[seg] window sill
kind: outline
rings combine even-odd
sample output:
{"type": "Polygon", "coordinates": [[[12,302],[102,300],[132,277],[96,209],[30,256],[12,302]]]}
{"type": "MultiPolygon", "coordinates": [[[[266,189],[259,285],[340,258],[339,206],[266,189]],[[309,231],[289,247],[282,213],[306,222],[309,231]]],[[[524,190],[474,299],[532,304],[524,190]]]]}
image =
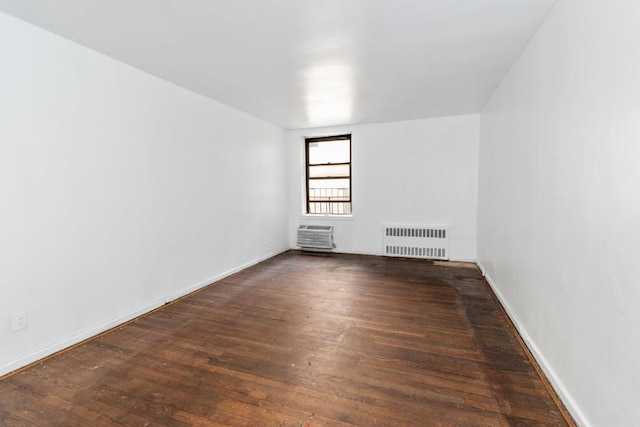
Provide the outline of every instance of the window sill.
{"type": "Polygon", "coordinates": [[[303,214],[299,217],[304,220],[311,220],[309,219],[317,220],[340,221],[351,221],[354,219],[353,215],[332,215],[326,214],[328,215],[322,214],[303,214]]]}

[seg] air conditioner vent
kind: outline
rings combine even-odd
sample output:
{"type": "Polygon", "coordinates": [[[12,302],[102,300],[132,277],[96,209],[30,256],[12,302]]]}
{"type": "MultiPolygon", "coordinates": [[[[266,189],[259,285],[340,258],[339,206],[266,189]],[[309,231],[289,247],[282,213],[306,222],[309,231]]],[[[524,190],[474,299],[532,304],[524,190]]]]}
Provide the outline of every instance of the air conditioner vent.
{"type": "Polygon", "coordinates": [[[300,225],[298,229],[297,239],[297,243],[300,248],[307,251],[324,252],[330,252],[335,247],[333,239],[333,226],[307,225],[300,225]]]}

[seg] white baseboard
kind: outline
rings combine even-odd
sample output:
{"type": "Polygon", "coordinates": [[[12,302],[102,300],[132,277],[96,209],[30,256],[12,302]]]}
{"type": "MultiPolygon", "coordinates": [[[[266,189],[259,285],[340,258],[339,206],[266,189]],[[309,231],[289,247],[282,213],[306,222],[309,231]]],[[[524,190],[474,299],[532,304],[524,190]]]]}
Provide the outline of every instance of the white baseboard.
{"type": "MultiPolygon", "coordinates": [[[[482,277],[486,277],[486,271],[481,263],[477,259],[476,264],[481,272],[481,274],[484,276],[482,277]]],[[[493,288],[494,288],[494,286],[490,286],[493,288]]],[[[495,290],[494,291],[495,293],[495,290]]]]}
{"type": "Polygon", "coordinates": [[[468,263],[472,263],[477,265],[477,259],[465,258],[452,258],[447,261],[456,262],[461,262],[468,263]]]}
{"type": "Polygon", "coordinates": [[[282,253],[288,249],[284,249],[261,257],[224,272],[216,275],[197,284],[189,287],[175,294],[153,302],[132,312],[90,329],[83,331],[56,343],[45,347],[19,359],[8,363],[0,367],[0,377],[27,366],[98,335],[154,310],[170,302],[182,297],[245,269],[282,253]]]}
{"type": "Polygon", "coordinates": [[[337,248],[332,251],[335,253],[346,254],[355,255],[376,256],[381,256],[383,255],[379,252],[369,252],[359,251],[341,250],[337,248]]]}
{"type": "MultiPolygon", "coordinates": [[[[332,252],[333,253],[346,254],[355,255],[378,256],[382,257],[386,256],[380,251],[376,252],[354,251],[348,250],[343,250],[339,248],[334,248],[332,252]]],[[[468,258],[452,258],[446,261],[457,262],[462,262],[473,263],[477,264],[477,259],[473,258],[474,259],[468,258]]],[[[301,247],[295,246],[290,248],[290,250],[301,250],[301,247]]],[[[441,261],[443,260],[433,259],[436,261],[441,261]]],[[[419,258],[410,258],[413,259],[421,259],[419,258]]]]}
{"type": "Polygon", "coordinates": [[[478,260],[476,263],[485,278],[526,345],[551,385],[569,413],[570,413],[577,425],[586,427],[590,426],[583,413],[566,389],[547,360],[533,341],[505,298],[496,285],[492,277],[485,272],[488,272],[478,260]]]}
{"type": "Polygon", "coordinates": [[[118,326],[144,314],[162,306],[165,301],[156,301],[151,304],[137,310],[133,312],[90,329],[81,332],[56,343],[45,347],[28,355],[4,365],[0,367],[0,376],[3,376],[14,371],[22,368],[84,341],[118,326]]]}
{"type": "Polygon", "coordinates": [[[175,300],[183,297],[200,289],[225,278],[243,270],[287,251],[289,249],[284,249],[282,250],[276,251],[248,262],[239,266],[216,275],[187,288],[182,290],[175,294],[170,295],[165,298],[164,303],[168,303],[175,300]]]}

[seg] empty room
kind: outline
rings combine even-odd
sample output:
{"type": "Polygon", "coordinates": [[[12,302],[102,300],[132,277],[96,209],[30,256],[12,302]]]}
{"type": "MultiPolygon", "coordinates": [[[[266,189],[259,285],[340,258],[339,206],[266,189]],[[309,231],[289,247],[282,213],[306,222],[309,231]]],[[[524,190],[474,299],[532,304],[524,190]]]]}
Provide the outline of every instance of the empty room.
{"type": "Polygon", "coordinates": [[[0,0],[0,426],[634,426],[640,421],[640,263],[636,258],[640,239],[640,3],[630,0],[52,0],[0,0]]]}

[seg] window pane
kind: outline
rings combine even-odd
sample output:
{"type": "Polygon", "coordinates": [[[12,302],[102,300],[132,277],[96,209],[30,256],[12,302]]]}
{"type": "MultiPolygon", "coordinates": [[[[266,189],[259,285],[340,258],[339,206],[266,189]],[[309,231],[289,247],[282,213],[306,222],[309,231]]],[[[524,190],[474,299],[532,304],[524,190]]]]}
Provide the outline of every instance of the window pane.
{"type": "Polygon", "coordinates": [[[310,202],[309,207],[309,214],[351,214],[351,202],[310,202]]]}
{"type": "Polygon", "coordinates": [[[349,176],[350,170],[349,165],[333,165],[329,166],[309,166],[309,178],[326,177],[342,177],[349,176]]]}
{"type": "Polygon", "coordinates": [[[307,212],[313,214],[351,214],[352,210],[351,199],[351,179],[350,175],[351,147],[350,135],[341,135],[332,140],[332,137],[307,140],[306,151],[308,161],[307,165],[307,185],[308,189],[307,200],[307,212]]]}
{"type": "Polygon", "coordinates": [[[309,164],[345,163],[350,162],[350,140],[338,140],[336,141],[332,141],[312,142],[308,143],[309,155],[309,164]]]}
{"type": "Polygon", "coordinates": [[[309,189],[310,194],[309,201],[313,202],[318,201],[349,201],[350,195],[348,189],[309,189]]]}
{"type": "Polygon", "coordinates": [[[349,178],[336,178],[334,179],[309,179],[309,188],[350,188],[350,182],[349,178]]]}
{"type": "Polygon", "coordinates": [[[350,192],[349,179],[309,179],[309,201],[331,201],[350,200],[350,192]]]}

